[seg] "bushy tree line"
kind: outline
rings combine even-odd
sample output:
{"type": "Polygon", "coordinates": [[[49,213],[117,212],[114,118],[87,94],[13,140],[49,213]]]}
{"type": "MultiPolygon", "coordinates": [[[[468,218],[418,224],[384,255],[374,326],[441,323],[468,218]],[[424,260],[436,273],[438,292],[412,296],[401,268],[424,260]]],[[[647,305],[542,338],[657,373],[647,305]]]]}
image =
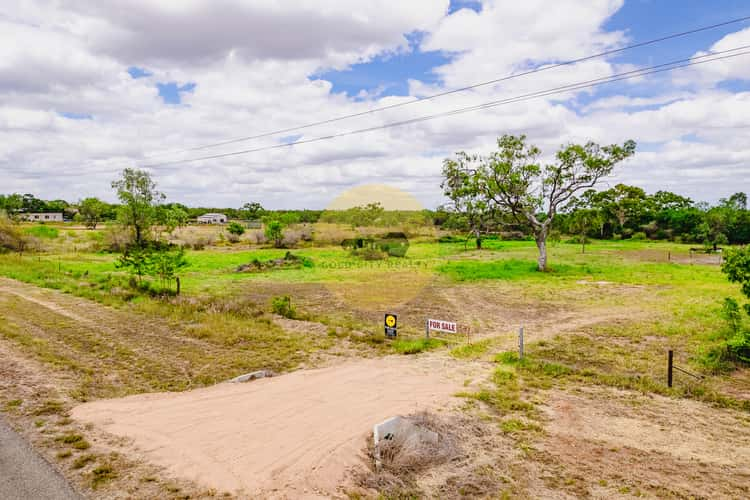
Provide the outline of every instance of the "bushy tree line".
{"type": "Polygon", "coordinates": [[[477,248],[481,248],[482,238],[490,234],[535,239],[540,250],[540,268],[544,268],[545,241],[552,232],[574,235],[584,244],[588,238],[609,239],[658,239],[704,244],[715,249],[719,244],[750,244],[750,213],[745,192],[738,192],[712,206],[666,190],[648,194],[640,187],[619,184],[609,189],[595,189],[596,182],[611,173],[614,166],[634,153],[635,144],[629,141],[621,145],[600,146],[594,143],[566,145],[558,151],[554,162],[545,166],[539,163],[540,150],[527,142],[525,136],[506,136],[498,138],[498,149],[487,155],[459,153],[443,162],[443,189],[450,202],[433,213],[435,224],[444,228],[464,232],[475,240],[477,248]]]}
{"type": "Polygon", "coordinates": [[[747,197],[745,193],[738,192],[712,206],[705,203],[697,203],[689,198],[667,191],[658,191],[651,195],[638,187],[619,184],[612,188],[601,191],[587,191],[558,219],[557,228],[567,234],[580,234],[579,222],[582,213],[587,214],[590,221],[585,232],[587,236],[604,239],[662,239],[710,245],[735,244],[750,244],[750,212],[747,208],[747,197]]]}

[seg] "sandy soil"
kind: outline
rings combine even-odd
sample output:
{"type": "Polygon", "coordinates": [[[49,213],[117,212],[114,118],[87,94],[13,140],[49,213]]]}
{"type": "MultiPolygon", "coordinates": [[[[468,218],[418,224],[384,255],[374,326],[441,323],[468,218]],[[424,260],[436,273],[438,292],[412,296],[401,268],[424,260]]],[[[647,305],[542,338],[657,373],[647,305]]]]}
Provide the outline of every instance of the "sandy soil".
{"type": "Polygon", "coordinates": [[[418,364],[412,358],[392,357],[352,362],[317,370],[306,370],[243,384],[224,384],[184,393],[148,394],[83,404],[73,409],[72,417],[118,436],[130,437],[137,451],[175,475],[221,491],[238,492],[245,495],[281,498],[310,498],[340,495],[339,485],[347,479],[349,469],[360,465],[362,444],[374,424],[396,414],[405,414],[424,409],[442,408],[451,403],[463,375],[452,371],[452,362],[425,355],[418,364]]]}
{"type": "Polygon", "coordinates": [[[544,409],[548,419],[542,448],[556,468],[562,468],[557,473],[579,479],[577,495],[604,498],[624,492],[629,496],[639,491],[641,496],[692,498],[738,498],[750,493],[750,419],[745,413],[710,407],[700,402],[601,388],[572,392],[552,391],[544,409]]]}

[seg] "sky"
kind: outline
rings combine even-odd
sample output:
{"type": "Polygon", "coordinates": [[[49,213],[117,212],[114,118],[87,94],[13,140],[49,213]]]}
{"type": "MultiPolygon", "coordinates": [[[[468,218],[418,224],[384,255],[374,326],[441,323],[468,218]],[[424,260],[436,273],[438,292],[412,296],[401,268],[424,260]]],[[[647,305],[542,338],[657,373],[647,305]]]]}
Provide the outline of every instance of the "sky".
{"type": "Polygon", "coordinates": [[[459,151],[489,154],[502,134],[524,134],[544,151],[543,162],[554,162],[554,152],[564,144],[592,141],[607,144],[633,139],[638,143],[636,156],[619,165],[602,189],[624,181],[650,191],[669,190],[709,203],[750,187],[750,55],[411,124],[298,145],[291,143],[399,122],[656,65],[750,45],[750,22],[745,21],[675,39],[423,101],[299,130],[295,127],[396,104],[736,18],[750,16],[750,3],[745,0],[524,0],[411,0],[407,2],[341,0],[8,0],[0,16],[0,192],[33,193],[42,198],[76,200],[93,195],[114,202],[111,183],[125,167],[147,168],[168,199],[190,205],[234,207],[256,200],[268,208],[324,208],[347,190],[368,184],[387,185],[407,192],[428,208],[444,203],[439,177],[443,159],[459,151]],[[245,154],[183,162],[179,161],[257,149],[245,154]],[[217,143],[259,135],[264,137],[208,147],[217,143]]]}

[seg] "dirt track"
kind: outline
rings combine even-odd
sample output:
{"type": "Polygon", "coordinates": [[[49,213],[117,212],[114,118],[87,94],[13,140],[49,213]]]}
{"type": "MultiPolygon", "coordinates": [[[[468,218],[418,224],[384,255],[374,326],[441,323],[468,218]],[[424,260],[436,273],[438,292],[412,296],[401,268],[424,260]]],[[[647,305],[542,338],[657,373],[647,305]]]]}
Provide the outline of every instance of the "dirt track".
{"type": "Polygon", "coordinates": [[[221,491],[242,491],[251,496],[298,498],[330,497],[345,480],[348,468],[356,466],[372,425],[388,417],[428,408],[438,409],[449,405],[460,385],[458,374],[450,374],[449,361],[427,356],[415,364],[413,358],[389,357],[384,359],[357,361],[323,369],[302,371],[243,384],[225,384],[184,393],[149,394],[83,404],[73,409],[72,416],[115,435],[128,437],[147,458],[178,476],[221,491]]]}

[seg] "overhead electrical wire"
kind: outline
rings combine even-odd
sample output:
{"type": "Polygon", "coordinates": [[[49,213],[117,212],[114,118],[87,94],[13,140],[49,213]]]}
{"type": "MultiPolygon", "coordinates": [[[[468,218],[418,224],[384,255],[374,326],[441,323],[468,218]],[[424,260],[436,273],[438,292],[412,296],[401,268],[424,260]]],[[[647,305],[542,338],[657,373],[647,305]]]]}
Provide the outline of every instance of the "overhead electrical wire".
{"type": "Polygon", "coordinates": [[[672,34],[578,58],[540,67],[494,79],[426,96],[416,97],[412,100],[374,108],[364,111],[340,116],[305,124],[243,137],[187,148],[154,154],[146,157],[145,160],[171,155],[233,144],[303,130],[314,127],[324,125],[410,105],[510,80],[533,74],[579,63],[598,58],[615,54],[714,29],[750,20],[750,16],[745,16],[710,25],[672,34]]]}
{"type": "Polygon", "coordinates": [[[677,60],[661,64],[561,86],[483,103],[476,105],[384,124],[306,139],[256,148],[165,162],[140,165],[144,168],[152,168],[234,156],[301,145],[370,132],[422,122],[444,117],[476,111],[572,91],[595,87],[606,84],[673,70],[737,57],[750,54],[750,44],[686,59],[677,60]]]}

